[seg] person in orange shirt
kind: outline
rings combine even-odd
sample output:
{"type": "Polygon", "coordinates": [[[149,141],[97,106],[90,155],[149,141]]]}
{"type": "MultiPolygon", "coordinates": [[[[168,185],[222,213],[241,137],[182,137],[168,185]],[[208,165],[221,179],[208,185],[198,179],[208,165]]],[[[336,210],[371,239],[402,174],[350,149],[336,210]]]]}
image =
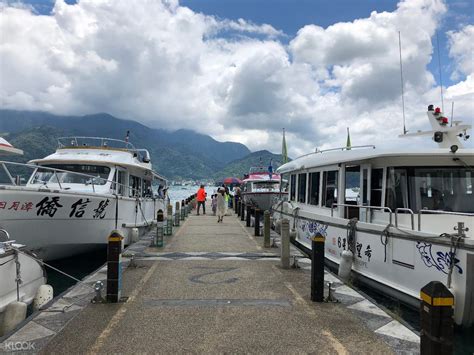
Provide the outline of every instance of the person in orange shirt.
{"type": "Polygon", "coordinates": [[[204,185],[200,185],[200,187],[198,191],[197,192],[197,215],[199,215],[200,208],[201,204],[203,208],[203,213],[205,216],[205,203],[207,194],[204,188],[204,185]]]}

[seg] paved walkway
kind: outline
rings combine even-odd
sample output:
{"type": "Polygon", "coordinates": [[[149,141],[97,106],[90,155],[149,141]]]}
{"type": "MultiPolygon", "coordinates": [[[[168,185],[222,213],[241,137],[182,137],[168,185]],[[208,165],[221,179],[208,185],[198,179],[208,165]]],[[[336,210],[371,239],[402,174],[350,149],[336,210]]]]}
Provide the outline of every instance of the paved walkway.
{"type": "Polygon", "coordinates": [[[251,228],[246,228],[235,215],[224,217],[224,223],[217,223],[217,217],[191,215],[162,249],[148,248],[137,260],[138,267],[128,267],[123,274],[123,295],[128,297],[128,302],[120,304],[90,304],[74,318],[43,348],[42,353],[226,353],[316,353],[320,354],[367,353],[387,354],[393,351],[383,339],[362,322],[360,318],[341,304],[329,303],[312,303],[309,299],[309,273],[302,269],[282,270],[277,258],[278,248],[264,249],[262,238],[251,237],[251,228]]]}

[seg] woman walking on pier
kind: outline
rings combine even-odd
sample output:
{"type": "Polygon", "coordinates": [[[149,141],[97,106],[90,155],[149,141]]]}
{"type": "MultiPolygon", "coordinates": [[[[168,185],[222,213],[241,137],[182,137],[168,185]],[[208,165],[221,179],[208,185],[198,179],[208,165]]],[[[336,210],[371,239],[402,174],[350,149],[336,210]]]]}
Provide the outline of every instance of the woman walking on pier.
{"type": "Polygon", "coordinates": [[[219,188],[218,190],[217,197],[217,207],[218,223],[221,222],[223,222],[223,218],[226,212],[226,203],[224,195],[225,195],[225,191],[223,188],[219,188]]]}

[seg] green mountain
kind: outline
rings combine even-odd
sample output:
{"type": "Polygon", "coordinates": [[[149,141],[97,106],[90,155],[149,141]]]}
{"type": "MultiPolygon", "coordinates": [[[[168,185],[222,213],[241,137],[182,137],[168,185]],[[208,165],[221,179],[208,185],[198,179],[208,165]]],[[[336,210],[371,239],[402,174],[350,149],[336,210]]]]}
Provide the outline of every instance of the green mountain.
{"type": "Polygon", "coordinates": [[[266,150],[262,150],[260,151],[254,152],[240,159],[238,159],[228,164],[221,170],[215,173],[212,177],[217,181],[221,181],[227,177],[234,177],[243,178],[244,174],[248,174],[251,167],[255,167],[262,166],[268,168],[271,160],[274,172],[281,164],[282,156],[280,155],[274,154],[266,150]]]}
{"type": "Polygon", "coordinates": [[[208,178],[227,164],[232,161],[248,155],[250,151],[244,144],[232,142],[218,142],[211,137],[188,130],[180,130],[172,132],[161,129],[150,128],[134,121],[120,119],[107,114],[100,114],[81,116],[58,116],[42,112],[26,111],[0,110],[0,132],[9,139],[14,146],[24,150],[26,156],[19,158],[22,163],[34,158],[43,157],[55,151],[57,138],[63,136],[99,136],[118,139],[124,139],[126,132],[130,130],[130,141],[140,148],[149,149],[154,169],[169,178],[203,179],[208,178]]]}
{"type": "MultiPolygon", "coordinates": [[[[232,142],[218,142],[209,136],[183,129],[172,132],[161,129],[150,128],[135,121],[120,119],[107,114],[100,114],[81,116],[58,116],[43,112],[27,111],[0,110],[0,134],[16,147],[24,150],[24,156],[14,158],[19,162],[26,162],[32,159],[41,158],[54,152],[57,147],[57,138],[67,136],[98,136],[119,139],[124,139],[126,132],[130,130],[130,142],[135,144],[139,148],[148,149],[151,155],[154,169],[158,172],[170,179],[218,179],[229,176],[242,176],[247,173],[250,167],[260,165],[268,166],[271,158],[275,169],[282,158],[267,151],[251,152],[244,144],[232,142]]],[[[16,172],[25,173],[21,169],[16,172]]]]}

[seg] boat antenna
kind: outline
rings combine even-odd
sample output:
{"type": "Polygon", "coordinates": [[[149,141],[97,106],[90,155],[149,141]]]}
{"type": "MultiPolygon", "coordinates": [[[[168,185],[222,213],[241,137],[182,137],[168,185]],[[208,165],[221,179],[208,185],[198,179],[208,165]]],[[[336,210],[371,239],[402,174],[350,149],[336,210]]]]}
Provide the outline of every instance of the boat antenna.
{"type": "Polygon", "coordinates": [[[401,35],[400,31],[398,31],[399,37],[399,51],[400,67],[401,87],[402,108],[403,118],[403,134],[407,134],[406,123],[405,112],[404,93],[404,88],[403,69],[402,64],[401,39],[401,35]]]}
{"type": "Polygon", "coordinates": [[[444,112],[444,107],[443,90],[442,73],[440,55],[440,51],[439,40],[438,31],[436,34],[437,46],[438,62],[439,72],[440,88],[441,100],[441,104],[442,112],[444,112]]]}
{"type": "Polygon", "coordinates": [[[451,116],[451,122],[450,126],[452,127],[453,123],[453,119],[454,115],[453,116],[454,112],[454,101],[452,101],[451,116]]]}

